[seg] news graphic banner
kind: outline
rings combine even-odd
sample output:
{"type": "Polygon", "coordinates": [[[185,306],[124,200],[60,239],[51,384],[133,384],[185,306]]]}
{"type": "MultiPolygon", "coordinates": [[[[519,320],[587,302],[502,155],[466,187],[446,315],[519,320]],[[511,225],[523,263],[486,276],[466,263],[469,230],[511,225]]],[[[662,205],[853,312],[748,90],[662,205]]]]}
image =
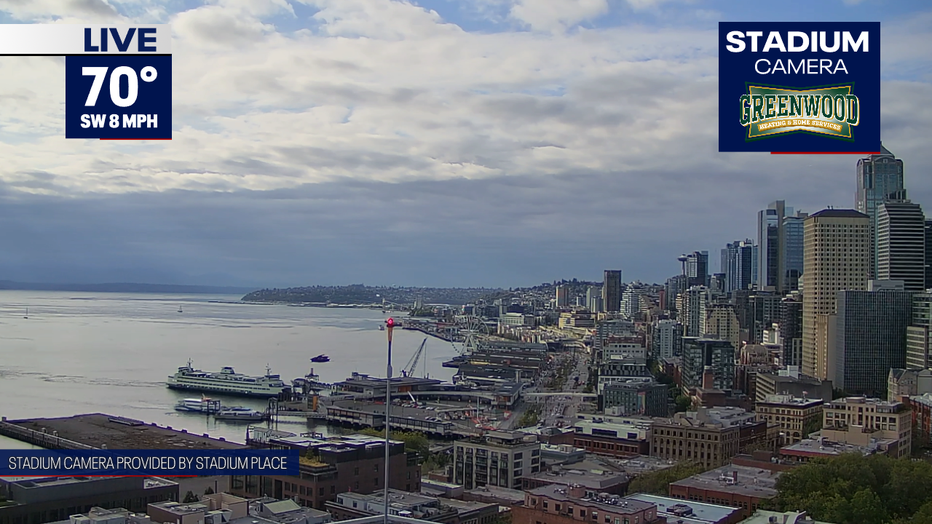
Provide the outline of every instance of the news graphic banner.
{"type": "Polygon", "coordinates": [[[269,450],[239,449],[235,450],[0,450],[0,477],[111,476],[170,476],[251,475],[299,475],[299,450],[269,450]]]}
{"type": "Polygon", "coordinates": [[[171,140],[172,135],[172,81],[171,34],[169,25],[135,25],[99,26],[64,24],[1,24],[0,29],[0,56],[65,56],[65,139],[171,140]]]}
{"type": "Polygon", "coordinates": [[[782,153],[871,153],[880,151],[880,22],[719,22],[719,152],[748,151],[782,153]]]}

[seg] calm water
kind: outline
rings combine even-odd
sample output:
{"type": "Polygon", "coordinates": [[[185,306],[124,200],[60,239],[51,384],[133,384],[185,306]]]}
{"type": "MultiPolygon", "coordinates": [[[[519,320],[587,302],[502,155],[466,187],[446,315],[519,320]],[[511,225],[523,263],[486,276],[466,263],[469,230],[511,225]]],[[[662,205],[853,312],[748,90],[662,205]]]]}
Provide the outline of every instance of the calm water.
{"type": "MultiPolygon", "coordinates": [[[[129,417],[243,442],[246,425],[219,421],[172,410],[178,399],[198,395],[171,391],[165,387],[165,379],[191,358],[196,368],[215,371],[230,365],[239,373],[262,375],[267,364],[288,383],[314,369],[324,382],[340,381],[356,371],[378,376],[385,375],[386,333],[377,329],[386,317],[380,310],[335,309],[215,303],[211,300],[236,301],[240,296],[214,296],[0,291],[0,415],[10,418],[58,417],[84,413],[104,413],[129,417]],[[326,364],[313,364],[308,359],[323,352],[333,359],[326,364]]],[[[427,371],[430,377],[449,381],[455,370],[440,365],[456,353],[452,345],[432,338],[427,343],[427,371]]],[[[424,338],[420,333],[396,329],[393,346],[393,370],[397,376],[424,338]]],[[[264,408],[266,401],[220,397],[225,404],[264,408]]],[[[301,424],[279,424],[280,429],[298,432],[308,430],[301,424]]],[[[9,441],[0,440],[0,447],[8,447],[9,441]]],[[[317,426],[314,430],[326,432],[326,426],[317,426]]]]}

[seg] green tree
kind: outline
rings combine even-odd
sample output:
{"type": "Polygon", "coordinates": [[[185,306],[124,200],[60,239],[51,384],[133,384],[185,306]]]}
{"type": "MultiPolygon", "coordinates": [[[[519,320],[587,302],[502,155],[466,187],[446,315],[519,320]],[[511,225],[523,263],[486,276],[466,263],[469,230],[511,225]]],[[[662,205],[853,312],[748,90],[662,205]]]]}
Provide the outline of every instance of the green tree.
{"type": "Polygon", "coordinates": [[[185,496],[182,502],[185,503],[191,503],[198,502],[199,500],[198,496],[193,493],[192,491],[188,491],[185,496]]]}
{"type": "Polygon", "coordinates": [[[205,491],[204,494],[207,495],[214,494],[214,490],[210,487],[208,486],[205,491]]]}
{"type": "MultiPolygon", "coordinates": [[[[419,453],[423,459],[429,455],[429,441],[423,433],[416,432],[392,431],[390,435],[390,439],[404,442],[406,451],[415,451],[419,453]]],[[[371,436],[384,438],[385,431],[372,428],[364,428],[360,433],[371,436]]]]}
{"type": "Polygon", "coordinates": [[[805,424],[802,434],[803,438],[807,438],[809,434],[818,431],[822,429],[822,421],[821,416],[811,420],[805,424]]]}
{"type": "Polygon", "coordinates": [[[642,474],[634,478],[629,485],[628,489],[629,493],[642,493],[668,496],[669,484],[697,474],[702,472],[706,469],[702,465],[690,462],[680,462],[671,467],[642,474]]]}
{"type": "Polygon", "coordinates": [[[923,519],[923,515],[932,513],[932,465],[925,462],[906,459],[895,459],[882,455],[863,456],[859,453],[848,453],[829,459],[820,459],[783,473],[778,480],[776,486],[778,493],[772,504],[779,511],[804,510],[815,519],[841,524],[887,523],[906,524],[932,521],[923,519]]]}
{"type": "Polygon", "coordinates": [[[687,411],[691,407],[692,401],[689,397],[683,395],[679,395],[675,398],[676,412],[683,412],[687,411]]]}

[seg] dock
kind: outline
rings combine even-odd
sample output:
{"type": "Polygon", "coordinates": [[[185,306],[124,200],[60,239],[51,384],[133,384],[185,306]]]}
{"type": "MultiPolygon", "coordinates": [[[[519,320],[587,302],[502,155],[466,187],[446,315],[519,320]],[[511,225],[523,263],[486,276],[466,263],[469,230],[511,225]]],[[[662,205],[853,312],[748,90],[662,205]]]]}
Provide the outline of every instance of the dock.
{"type": "Polygon", "coordinates": [[[212,438],[207,433],[199,435],[165,426],[117,416],[95,413],[58,418],[9,420],[4,416],[0,421],[0,435],[49,449],[245,449],[245,445],[227,441],[223,438],[212,438]]]}

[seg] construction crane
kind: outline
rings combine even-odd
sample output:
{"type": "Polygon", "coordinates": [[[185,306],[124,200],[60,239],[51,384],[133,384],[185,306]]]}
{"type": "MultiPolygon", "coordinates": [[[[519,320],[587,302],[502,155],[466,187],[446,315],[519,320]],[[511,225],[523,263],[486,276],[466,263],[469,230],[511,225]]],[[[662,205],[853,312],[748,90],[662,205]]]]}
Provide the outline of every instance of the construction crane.
{"type": "MultiPolygon", "coordinates": [[[[425,337],[418,349],[408,362],[405,367],[402,371],[403,376],[407,377],[409,376],[413,376],[414,371],[424,352],[426,344],[428,337],[425,337]]],[[[426,359],[425,364],[426,366],[426,359]]]]}

